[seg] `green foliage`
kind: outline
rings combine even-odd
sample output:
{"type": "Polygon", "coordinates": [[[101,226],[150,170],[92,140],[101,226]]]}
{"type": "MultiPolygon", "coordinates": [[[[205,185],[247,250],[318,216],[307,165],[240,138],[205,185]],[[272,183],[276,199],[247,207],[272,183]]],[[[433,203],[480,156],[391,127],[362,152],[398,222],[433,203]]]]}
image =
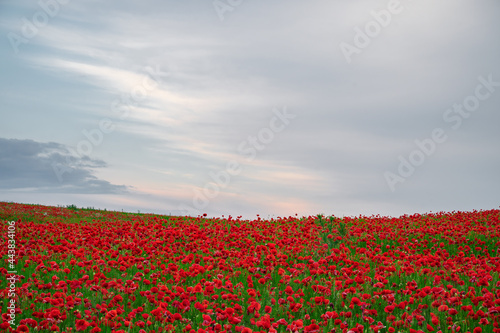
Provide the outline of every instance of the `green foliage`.
{"type": "Polygon", "coordinates": [[[322,227],[320,233],[323,243],[327,244],[329,250],[337,247],[341,241],[336,239],[337,235],[343,238],[348,235],[348,226],[343,220],[332,215],[326,220],[323,214],[316,215],[318,224],[322,227]],[[334,231],[335,227],[337,227],[337,232],[334,231]]]}
{"type": "Polygon", "coordinates": [[[338,228],[338,232],[341,237],[345,237],[347,234],[348,233],[347,228],[345,223],[341,223],[338,228]]]}
{"type": "Polygon", "coordinates": [[[72,210],[77,211],[78,209],[76,205],[72,204],[71,205],[67,205],[66,208],[72,210]]]}

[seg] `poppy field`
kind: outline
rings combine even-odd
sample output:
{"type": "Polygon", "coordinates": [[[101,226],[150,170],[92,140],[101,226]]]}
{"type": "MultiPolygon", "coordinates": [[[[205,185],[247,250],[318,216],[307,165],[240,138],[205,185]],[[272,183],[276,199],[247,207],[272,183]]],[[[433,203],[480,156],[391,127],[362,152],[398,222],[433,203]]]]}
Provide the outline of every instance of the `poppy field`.
{"type": "Polygon", "coordinates": [[[419,214],[398,217],[366,216],[353,217],[317,216],[246,220],[239,217],[210,218],[206,216],[180,217],[18,204],[0,202],[0,216],[2,233],[1,298],[2,309],[1,332],[254,332],[338,332],[349,333],[372,332],[500,332],[500,210],[419,214]]]}

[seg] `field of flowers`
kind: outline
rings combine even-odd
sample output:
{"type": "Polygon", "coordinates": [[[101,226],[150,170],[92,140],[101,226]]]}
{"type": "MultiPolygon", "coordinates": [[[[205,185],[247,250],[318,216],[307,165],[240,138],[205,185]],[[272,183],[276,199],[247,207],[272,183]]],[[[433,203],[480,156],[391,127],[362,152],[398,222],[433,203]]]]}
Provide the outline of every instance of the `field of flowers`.
{"type": "Polygon", "coordinates": [[[13,332],[244,332],[500,332],[500,210],[427,214],[392,218],[376,216],[349,218],[322,216],[245,220],[238,218],[176,217],[6,203],[0,202],[0,215],[2,234],[1,296],[2,316],[0,331],[13,332]],[[7,279],[14,276],[15,289],[7,279]],[[9,309],[9,304],[15,304],[15,310],[9,309]]]}

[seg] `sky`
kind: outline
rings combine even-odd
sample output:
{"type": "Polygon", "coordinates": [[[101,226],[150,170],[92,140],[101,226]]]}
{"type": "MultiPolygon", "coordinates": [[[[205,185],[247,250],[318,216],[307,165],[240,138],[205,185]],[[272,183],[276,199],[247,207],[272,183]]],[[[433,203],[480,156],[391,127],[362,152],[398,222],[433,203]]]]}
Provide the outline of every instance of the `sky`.
{"type": "Polygon", "coordinates": [[[500,3],[495,0],[474,1],[456,0],[325,1],[226,0],[146,1],[2,0],[0,4],[0,201],[61,205],[177,215],[242,216],[250,219],[323,214],[338,216],[379,215],[395,216],[430,212],[498,209],[500,204],[500,38],[500,3]]]}

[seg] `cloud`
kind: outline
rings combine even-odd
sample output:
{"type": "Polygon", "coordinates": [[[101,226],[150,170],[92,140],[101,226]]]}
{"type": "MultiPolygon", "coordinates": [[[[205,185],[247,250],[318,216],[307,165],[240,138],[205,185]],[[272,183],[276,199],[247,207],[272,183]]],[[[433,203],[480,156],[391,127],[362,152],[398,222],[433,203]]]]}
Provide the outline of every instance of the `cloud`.
{"type": "Polygon", "coordinates": [[[56,193],[101,194],[120,194],[127,193],[127,186],[112,184],[108,181],[97,178],[94,174],[94,169],[107,167],[103,160],[93,159],[87,156],[76,157],[67,146],[53,142],[46,143],[29,140],[21,140],[0,138],[0,190],[18,190],[22,189],[39,192],[56,193]]]}
{"type": "MultiPolygon", "coordinates": [[[[116,206],[134,209],[175,209],[179,203],[190,205],[213,179],[210,175],[224,171],[228,160],[239,160],[244,168],[202,211],[216,214],[292,213],[370,213],[397,214],[416,211],[489,207],[498,205],[498,148],[499,96],[497,91],[455,131],[442,119],[445,111],[474,92],[478,76],[492,74],[495,81],[499,80],[500,45],[490,32],[498,30],[499,23],[494,14],[500,3],[490,0],[480,6],[469,2],[402,1],[403,10],[348,63],[338,45],[342,42],[353,44],[357,30],[374,19],[372,12],[386,10],[388,1],[328,2],[322,1],[304,2],[293,0],[284,5],[274,1],[243,2],[221,20],[212,2],[180,2],[149,0],[144,4],[126,0],[119,4],[88,2],[70,2],[15,54],[5,37],[5,52],[0,55],[6,71],[0,79],[2,106],[0,128],[3,137],[21,137],[43,142],[54,140],[61,144],[22,141],[34,150],[10,166],[1,155],[0,188],[21,188],[20,196],[27,199],[31,190],[35,199],[75,200],[69,203],[116,206]],[[444,128],[449,138],[393,193],[386,183],[384,172],[397,172],[400,156],[407,158],[416,147],[415,140],[427,139],[434,128],[444,128]],[[268,126],[274,109],[286,106],[297,118],[250,161],[238,151],[238,146],[268,126]],[[103,118],[110,118],[117,127],[88,158],[74,158],[70,148],[103,118]],[[127,101],[151,76],[146,67],[161,71],[156,89],[147,90],[147,95],[117,110],[115,101],[127,101]],[[106,194],[107,200],[91,193],[118,193],[125,189],[109,183],[134,185],[126,195],[106,194]],[[69,167],[59,180],[53,166],[69,167]]],[[[7,0],[0,11],[0,31],[22,34],[22,17],[30,18],[42,8],[35,2],[27,5],[7,0]]],[[[17,195],[11,190],[6,191],[9,201],[17,195]]]]}

